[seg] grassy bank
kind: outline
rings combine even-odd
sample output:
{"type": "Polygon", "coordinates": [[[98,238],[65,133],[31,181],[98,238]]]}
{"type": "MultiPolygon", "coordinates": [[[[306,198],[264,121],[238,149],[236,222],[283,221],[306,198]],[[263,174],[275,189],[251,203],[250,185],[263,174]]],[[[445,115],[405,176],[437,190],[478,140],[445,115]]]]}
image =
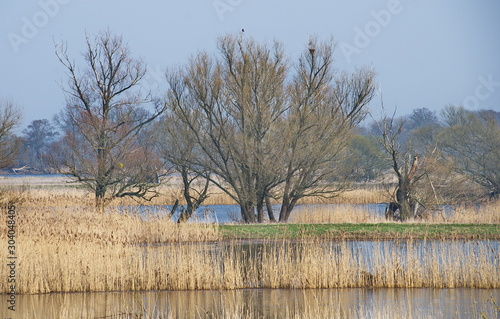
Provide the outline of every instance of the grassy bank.
{"type": "Polygon", "coordinates": [[[363,224],[341,223],[343,224],[274,224],[252,225],[219,225],[220,235],[226,239],[266,239],[270,238],[277,239],[306,239],[317,238],[331,240],[372,240],[397,239],[500,239],[500,224],[413,224],[391,223],[363,224]]]}

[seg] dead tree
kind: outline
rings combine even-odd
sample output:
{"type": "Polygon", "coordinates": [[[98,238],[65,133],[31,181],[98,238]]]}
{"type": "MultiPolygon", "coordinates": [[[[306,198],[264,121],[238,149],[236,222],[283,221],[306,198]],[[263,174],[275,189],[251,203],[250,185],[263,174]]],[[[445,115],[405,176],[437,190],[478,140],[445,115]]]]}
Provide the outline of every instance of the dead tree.
{"type": "Polygon", "coordinates": [[[397,161],[392,160],[394,165],[393,167],[398,179],[398,185],[395,192],[394,201],[389,203],[385,213],[386,219],[397,220],[404,220],[410,217],[416,217],[419,206],[418,200],[412,196],[413,191],[412,188],[415,181],[414,180],[418,165],[418,154],[413,159],[410,171],[406,172],[397,166],[397,161]]]}
{"type": "Polygon", "coordinates": [[[404,121],[399,121],[395,124],[394,114],[390,119],[386,115],[379,124],[379,129],[383,135],[379,141],[386,152],[389,156],[393,171],[397,179],[397,185],[394,192],[393,201],[389,202],[385,215],[386,219],[403,221],[412,218],[418,217],[419,213],[419,209],[422,205],[418,195],[418,181],[426,174],[419,172],[419,160],[418,155],[412,155],[413,151],[407,140],[405,142],[402,136],[403,131],[404,121]]]}

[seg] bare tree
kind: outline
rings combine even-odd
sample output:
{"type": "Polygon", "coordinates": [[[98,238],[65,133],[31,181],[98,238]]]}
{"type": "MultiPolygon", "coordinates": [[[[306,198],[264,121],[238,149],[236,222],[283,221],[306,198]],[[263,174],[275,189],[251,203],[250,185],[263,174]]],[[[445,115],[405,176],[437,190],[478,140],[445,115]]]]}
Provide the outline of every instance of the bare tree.
{"type": "Polygon", "coordinates": [[[19,151],[21,143],[19,139],[14,134],[13,130],[20,124],[21,118],[21,113],[19,109],[15,107],[12,103],[8,101],[0,100],[0,169],[6,168],[13,163],[19,151]]]}
{"type": "Polygon", "coordinates": [[[276,146],[279,142],[280,118],[286,109],[284,90],[287,66],[282,46],[275,41],[271,47],[255,43],[253,40],[239,36],[226,36],[218,40],[219,56],[213,57],[205,53],[200,53],[192,59],[186,68],[168,75],[169,88],[168,103],[172,109],[191,131],[203,155],[198,158],[198,167],[203,167],[217,175],[210,180],[236,201],[240,206],[243,221],[249,223],[263,220],[263,205],[268,191],[279,182],[278,175],[274,174],[275,168],[276,146]],[[255,207],[259,205],[259,215],[255,215],[255,207]]]}
{"type": "Polygon", "coordinates": [[[197,166],[207,168],[218,178],[212,178],[212,183],[221,188],[240,205],[243,222],[264,221],[264,207],[267,208],[270,220],[275,220],[269,198],[282,199],[281,221],[286,221],[297,201],[306,196],[331,196],[333,192],[342,189],[337,185],[333,188],[323,181],[334,176],[338,170],[335,165],[340,159],[347,144],[351,129],[363,118],[365,107],[373,95],[373,71],[361,70],[349,75],[345,73],[336,76],[333,67],[333,43],[317,45],[314,40],[299,61],[294,77],[289,74],[290,67],[280,43],[274,41],[271,45],[259,44],[247,37],[227,35],[218,41],[219,56],[211,56],[205,53],[197,54],[185,68],[168,73],[168,103],[171,109],[187,126],[195,138],[202,155],[197,158],[197,166]]]}
{"type": "Polygon", "coordinates": [[[440,133],[438,139],[443,152],[444,156],[449,159],[455,172],[468,178],[469,180],[482,187],[484,197],[497,198],[500,196],[500,127],[499,123],[491,113],[483,111],[477,113],[469,112],[462,108],[453,107],[449,107],[443,112],[447,126],[440,133]]]}
{"type": "Polygon", "coordinates": [[[313,196],[328,197],[336,196],[346,188],[346,184],[339,181],[341,167],[340,163],[345,155],[345,150],[352,134],[352,130],[366,115],[365,108],[374,95],[374,71],[367,69],[361,69],[352,74],[342,73],[336,76],[333,63],[333,56],[334,46],[331,42],[319,44],[312,38],[308,48],[300,58],[296,74],[290,86],[291,94],[289,112],[285,125],[287,129],[286,135],[282,140],[285,146],[284,152],[286,156],[284,163],[286,168],[282,188],[282,202],[279,220],[283,222],[287,221],[293,208],[301,198],[313,196]],[[336,177],[337,183],[330,182],[336,177]]]}
{"type": "Polygon", "coordinates": [[[86,36],[86,49],[83,54],[83,63],[81,68],[69,57],[65,44],[56,46],[56,54],[66,71],[69,83],[63,88],[66,96],[66,106],[62,118],[64,135],[56,151],[60,171],[72,176],[95,193],[96,205],[102,212],[105,205],[115,198],[127,196],[148,199],[156,195],[154,188],[157,184],[156,177],[160,164],[155,163],[152,148],[147,146],[143,141],[139,142],[137,138],[142,129],[160,115],[165,108],[158,103],[154,103],[154,110],[149,112],[141,106],[152,102],[139,90],[139,84],[146,74],[146,67],[141,60],[132,58],[128,48],[123,42],[122,37],[112,35],[109,31],[99,33],[93,40],[86,36]]]}
{"type": "MultiPolygon", "coordinates": [[[[155,126],[158,137],[157,144],[158,151],[165,160],[169,170],[173,169],[180,176],[182,184],[182,197],[187,206],[179,208],[181,212],[178,219],[178,223],[186,222],[198,208],[210,195],[209,191],[210,183],[210,171],[205,167],[196,164],[199,156],[202,156],[195,137],[186,125],[176,117],[174,113],[169,113],[163,117],[155,126]]],[[[179,205],[179,199],[177,199],[175,204],[171,211],[170,216],[174,214],[179,205]]]]}
{"type": "Polygon", "coordinates": [[[379,140],[389,158],[393,172],[396,177],[396,187],[393,194],[393,199],[388,206],[385,214],[387,219],[404,221],[411,218],[420,217],[423,213],[429,192],[422,186],[425,176],[433,189],[432,182],[426,169],[425,160],[420,159],[419,155],[414,150],[411,142],[406,137],[402,140],[401,135],[404,131],[405,119],[396,120],[394,115],[391,117],[384,116],[382,120],[378,123],[381,134],[379,140]]]}

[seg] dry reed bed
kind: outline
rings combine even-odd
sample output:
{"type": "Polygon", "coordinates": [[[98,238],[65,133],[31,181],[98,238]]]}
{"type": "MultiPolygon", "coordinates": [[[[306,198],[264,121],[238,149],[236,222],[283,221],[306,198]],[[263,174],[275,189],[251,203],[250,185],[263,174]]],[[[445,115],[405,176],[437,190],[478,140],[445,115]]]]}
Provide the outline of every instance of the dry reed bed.
{"type": "Polygon", "coordinates": [[[380,223],[386,221],[382,216],[377,216],[370,213],[367,209],[353,206],[341,206],[335,207],[320,205],[314,205],[309,207],[297,207],[292,213],[289,220],[290,223],[310,224],[337,223],[380,223]]]}
{"type": "MultiPolygon", "coordinates": [[[[174,242],[194,242],[213,241],[220,238],[218,228],[214,225],[197,223],[177,224],[160,215],[150,216],[145,216],[113,210],[105,214],[96,213],[94,207],[84,207],[66,208],[42,207],[35,209],[22,207],[17,209],[17,234],[27,240],[44,243],[75,242],[95,243],[102,246],[120,244],[144,244],[174,242]]],[[[0,226],[0,239],[6,240],[7,225],[3,222],[0,226]]]]}
{"type": "MultiPolygon", "coordinates": [[[[378,215],[371,213],[364,207],[358,207],[354,205],[345,205],[334,207],[326,205],[316,205],[309,207],[298,207],[292,213],[289,222],[294,223],[312,224],[331,223],[373,223],[394,222],[392,221],[387,221],[383,215],[378,215]]],[[[500,224],[500,202],[493,202],[483,204],[479,206],[455,206],[452,214],[437,210],[432,212],[422,219],[409,220],[408,222],[415,223],[424,223],[433,224],[437,223],[462,224],[500,224]]]]}
{"type": "MultiPolygon", "coordinates": [[[[383,243],[375,243],[372,256],[361,250],[351,250],[346,242],[336,243],[302,241],[294,242],[269,242],[252,250],[244,249],[237,243],[216,243],[220,238],[216,225],[196,224],[179,225],[160,217],[142,218],[136,215],[115,212],[96,214],[92,208],[58,208],[42,207],[35,209],[19,207],[17,211],[17,293],[34,293],[90,291],[187,290],[202,289],[283,288],[399,287],[426,287],[443,288],[447,287],[500,288],[500,258],[498,246],[484,244],[480,242],[434,242],[423,251],[414,241],[400,241],[405,249],[386,249],[383,243]]],[[[0,242],[6,242],[6,223],[0,223],[0,242]]],[[[0,281],[0,293],[8,292],[7,281],[0,281]]],[[[0,251],[0,258],[6,261],[7,248],[0,251]]],[[[5,263],[0,267],[1,273],[6,273],[7,269],[5,263]]],[[[355,212],[345,213],[352,216],[355,212]]]]}
{"type": "MultiPolygon", "coordinates": [[[[498,247],[476,243],[466,245],[462,242],[434,242],[422,250],[412,241],[401,242],[405,249],[388,249],[380,243],[373,250],[373,254],[367,255],[362,249],[352,250],[346,241],[336,244],[322,242],[269,242],[252,250],[244,249],[236,243],[221,245],[201,243],[189,244],[181,243],[157,246],[138,246],[118,244],[109,242],[105,244],[96,242],[41,239],[37,241],[21,236],[18,245],[19,259],[17,292],[22,293],[35,293],[89,291],[187,290],[202,289],[276,288],[296,289],[311,288],[389,287],[476,288],[500,288],[500,258],[498,247]]],[[[0,292],[8,292],[6,281],[1,281],[0,292]]]]}
{"type": "MultiPolygon", "coordinates": [[[[5,178],[0,180],[0,188],[6,188],[13,189],[24,192],[23,201],[19,204],[24,207],[37,207],[44,206],[57,207],[80,206],[87,206],[92,204],[94,200],[91,193],[90,193],[77,183],[68,183],[69,178],[59,177],[31,177],[29,178],[5,178]]],[[[341,203],[346,204],[365,204],[378,203],[387,201],[387,192],[379,186],[373,185],[368,186],[362,186],[358,189],[348,190],[337,197],[328,199],[312,198],[305,198],[300,201],[301,204],[322,204],[324,203],[335,204],[341,203]]],[[[159,195],[150,201],[139,202],[142,205],[173,205],[177,199],[183,204],[182,188],[180,183],[175,178],[158,188],[159,195]]],[[[237,203],[230,196],[215,187],[211,187],[210,191],[210,195],[204,203],[206,205],[232,205],[237,203]]],[[[115,199],[111,204],[114,206],[137,205],[138,201],[128,198],[115,199]]],[[[279,204],[279,201],[274,201],[274,204],[279,204]]]]}

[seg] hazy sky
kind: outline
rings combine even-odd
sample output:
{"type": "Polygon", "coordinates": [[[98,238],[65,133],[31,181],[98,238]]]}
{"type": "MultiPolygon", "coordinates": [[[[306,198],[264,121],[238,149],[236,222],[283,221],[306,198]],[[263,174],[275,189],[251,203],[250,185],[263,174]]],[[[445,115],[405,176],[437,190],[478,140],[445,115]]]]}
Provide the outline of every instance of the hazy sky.
{"type": "MultiPolygon", "coordinates": [[[[163,88],[162,76],[166,68],[186,62],[189,56],[201,50],[215,51],[216,38],[229,32],[240,32],[243,27],[246,34],[262,42],[276,39],[284,43],[291,61],[296,61],[311,35],[324,39],[334,38],[337,43],[336,60],[339,69],[351,69],[367,65],[373,65],[386,108],[392,111],[396,106],[399,114],[406,114],[412,109],[425,107],[437,111],[449,104],[461,104],[471,109],[488,108],[500,111],[500,0],[343,0],[290,0],[286,1],[260,0],[148,0],[144,1],[86,0],[42,0],[38,1],[2,0],[0,4],[0,97],[12,100],[24,110],[24,120],[21,129],[34,120],[52,117],[63,108],[65,101],[59,84],[66,81],[63,68],[54,54],[54,43],[64,41],[68,43],[70,53],[77,58],[83,48],[85,32],[93,34],[106,29],[123,36],[134,56],[144,58],[150,72],[146,83],[154,89],[163,88]]],[[[380,102],[378,97],[371,105],[372,113],[380,112],[380,102]]]]}

